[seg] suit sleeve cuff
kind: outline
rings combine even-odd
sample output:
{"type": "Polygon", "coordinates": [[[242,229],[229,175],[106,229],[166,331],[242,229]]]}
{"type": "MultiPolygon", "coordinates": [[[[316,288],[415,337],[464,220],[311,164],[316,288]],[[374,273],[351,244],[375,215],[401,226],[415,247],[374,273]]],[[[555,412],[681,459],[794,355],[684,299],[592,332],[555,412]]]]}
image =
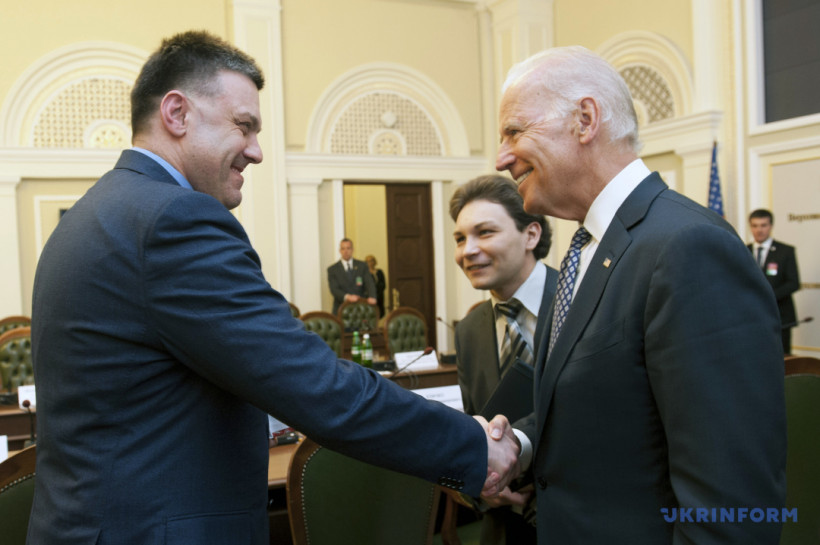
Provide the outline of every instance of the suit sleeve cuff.
{"type": "Polygon", "coordinates": [[[531,442],[525,433],[517,429],[513,428],[513,432],[518,439],[521,445],[521,450],[518,458],[521,471],[527,471],[531,464],[533,451],[531,442]]]}

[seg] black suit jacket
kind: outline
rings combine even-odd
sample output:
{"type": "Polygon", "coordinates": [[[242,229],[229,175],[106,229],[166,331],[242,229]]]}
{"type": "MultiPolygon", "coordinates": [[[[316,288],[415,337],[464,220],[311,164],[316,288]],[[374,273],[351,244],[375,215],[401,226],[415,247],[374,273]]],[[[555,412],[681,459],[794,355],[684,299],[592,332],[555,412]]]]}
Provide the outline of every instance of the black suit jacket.
{"type": "Polygon", "coordinates": [[[666,522],[662,509],[673,519],[673,508],[762,507],[780,509],[785,503],[785,459],[786,445],[782,347],[775,299],[752,258],[731,227],[716,214],[672,191],[653,173],[636,187],[617,212],[591,260],[549,359],[546,355],[549,335],[543,335],[538,357],[534,416],[516,424],[528,434],[535,448],[532,471],[537,493],[539,543],[628,545],[758,543],[778,543],[781,525],[751,522],[709,523],[666,522]]]}
{"type": "Polygon", "coordinates": [[[406,391],[361,366],[342,360],[316,335],[291,316],[288,302],[265,281],[258,258],[238,220],[213,197],[180,187],[159,164],[139,152],[127,150],[112,171],[105,175],[64,215],[43,250],[35,277],[32,324],[32,347],[38,398],[37,480],[27,542],[34,544],[86,544],[261,545],[270,542],[267,527],[267,412],[328,447],[358,458],[434,481],[445,478],[464,483],[466,493],[478,496],[486,476],[486,435],[472,418],[406,391]]]}
{"type": "MultiPolygon", "coordinates": [[[[459,380],[465,412],[472,415],[478,414],[487,402],[500,381],[501,377],[499,362],[495,318],[491,300],[487,300],[476,307],[458,323],[455,329],[455,341],[459,380]]],[[[546,321],[546,312],[550,307],[556,288],[558,273],[555,269],[548,267],[534,338],[533,353],[537,350],[546,321]]]]}
{"type": "Polygon", "coordinates": [[[327,272],[329,288],[334,298],[333,309],[333,314],[336,314],[339,307],[343,302],[346,294],[352,294],[367,298],[376,298],[377,294],[374,280],[366,263],[360,260],[352,259],[353,267],[353,272],[349,273],[345,270],[341,260],[328,267],[327,272]]]}
{"type": "MultiPolygon", "coordinates": [[[[495,319],[491,300],[487,300],[476,307],[462,320],[456,325],[455,340],[459,381],[465,413],[473,415],[480,413],[501,380],[495,319]]],[[[500,508],[487,511],[482,520],[480,544],[484,545],[502,543],[509,545],[524,545],[523,541],[534,542],[533,530],[528,522],[508,508],[500,508]]],[[[539,346],[546,322],[546,315],[555,294],[558,272],[548,266],[542,298],[537,317],[533,351],[539,346]]]]}
{"type": "MultiPolygon", "coordinates": [[[[799,274],[794,247],[778,241],[773,240],[766,258],[763,271],[774,292],[783,325],[796,322],[797,318],[792,294],[800,289],[800,283],[799,274]]],[[[753,243],[746,246],[753,252],[753,243]]]]}

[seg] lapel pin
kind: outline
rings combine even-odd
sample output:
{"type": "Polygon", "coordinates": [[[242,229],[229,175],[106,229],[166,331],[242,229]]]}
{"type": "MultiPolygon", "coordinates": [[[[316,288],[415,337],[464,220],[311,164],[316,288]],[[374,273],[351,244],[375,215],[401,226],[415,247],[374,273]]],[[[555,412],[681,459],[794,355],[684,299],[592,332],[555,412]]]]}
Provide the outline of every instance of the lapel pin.
{"type": "Polygon", "coordinates": [[[611,263],[611,259],[610,258],[606,258],[603,262],[603,266],[608,269],[611,263]]]}

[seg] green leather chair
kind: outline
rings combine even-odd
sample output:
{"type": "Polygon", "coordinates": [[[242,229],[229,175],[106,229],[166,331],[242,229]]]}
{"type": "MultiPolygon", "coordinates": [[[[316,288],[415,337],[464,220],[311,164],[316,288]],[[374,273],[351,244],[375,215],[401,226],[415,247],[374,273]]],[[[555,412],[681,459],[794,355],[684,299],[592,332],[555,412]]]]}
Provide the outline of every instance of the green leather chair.
{"type": "Polygon", "coordinates": [[[374,331],[378,328],[378,324],[380,316],[377,305],[371,305],[364,301],[360,301],[354,302],[343,302],[337,311],[337,315],[342,322],[345,331],[352,331],[356,330],[363,331],[374,331]]]}
{"type": "Polygon", "coordinates": [[[0,320],[0,336],[4,333],[9,330],[21,327],[27,327],[31,325],[31,321],[30,317],[26,316],[8,316],[0,320]]]}
{"type": "Polygon", "coordinates": [[[36,459],[35,446],[31,446],[0,463],[0,536],[0,540],[5,545],[25,545],[28,525],[34,492],[35,463],[36,459]]]}
{"type": "Polygon", "coordinates": [[[290,310],[292,315],[294,318],[298,318],[301,314],[299,308],[295,305],[293,303],[289,303],[290,310]]]}
{"type": "Polygon", "coordinates": [[[441,492],[437,486],[423,480],[367,464],[324,448],[306,438],[295,451],[288,473],[287,490],[290,523],[294,545],[430,545],[432,541],[441,492]]]}
{"type": "Polygon", "coordinates": [[[34,384],[34,379],[31,352],[31,340],[30,327],[21,327],[7,331],[0,336],[0,370],[1,390],[8,392],[15,392],[20,384],[34,384]]]}
{"type": "Polygon", "coordinates": [[[820,359],[807,357],[790,357],[785,360],[785,392],[788,444],[786,470],[787,489],[786,502],[786,510],[797,509],[797,523],[790,520],[783,523],[780,545],[798,545],[820,543],[820,419],[820,359]]]}
{"type": "Polygon", "coordinates": [[[389,352],[393,354],[402,352],[423,350],[428,346],[426,321],[423,315],[416,309],[409,307],[398,307],[388,314],[383,325],[383,333],[389,352]]]}
{"type": "Polygon", "coordinates": [[[312,311],[300,316],[300,318],[304,323],[307,330],[317,333],[336,353],[339,358],[342,354],[342,337],[343,327],[341,322],[337,317],[330,313],[322,311],[312,311]]]}

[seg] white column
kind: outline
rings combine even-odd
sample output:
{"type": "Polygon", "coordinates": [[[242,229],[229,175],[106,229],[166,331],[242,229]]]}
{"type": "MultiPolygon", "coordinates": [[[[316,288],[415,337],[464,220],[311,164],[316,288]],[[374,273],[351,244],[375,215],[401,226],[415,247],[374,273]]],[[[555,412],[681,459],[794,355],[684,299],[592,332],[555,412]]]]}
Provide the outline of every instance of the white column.
{"type": "Polygon", "coordinates": [[[321,264],[320,247],[320,227],[318,197],[318,188],[322,182],[321,178],[299,179],[290,178],[289,181],[291,233],[298,233],[298,244],[294,244],[292,250],[292,268],[293,287],[291,301],[299,307],[302,312],[322,309],[323,268],[321,264]]]}
{"type": "Polygon", "coordinates": [[[17,214],[16,188],[21,179],[15,176],[6,176],[0,175],[0,234],[0,254],[2,258],[0,262],[0,317],[25,314],[22,309],[22,290],[20,268],[21,268],[17,214]]]}
{"type": "Polygon", "coordinates": [[[266,83],[260,94],[260,106],[263,129],[259,139],[263,154],[263,163],[246,168],[243,204],[237,213],[262,260],[262,267],[269,282],[286,296],[291,297],[291,251],[289,235],[288,190],[286,177],[283,88],[281,18],[281,0],[233,0],[234,37],[236,45],[255,59],[264,73],[266,83]]]}
{"type": "MultiPolygon", "coordinates": [[[[676,191],[705,206],[708,200],[711,160],[712,142],[708,142],[683,148],[679,148],[674,151],[682,160],[683,180],[676,191]]],[[[726,190],[722,182],[722,192],[725,200],[726,190]]]]}
{"type": "Polygon", "coordinates": [[[497,77],[495,89],[500,89],[508,71],[512,65],[523,60],[536,53],[552,46],[554,41],[554,23],[553,8],[554,0],[498,0],[487,4],[492,16],[495,72],[497,77]]]}
{"type": "Polygon", "coordinates": [[[695,93],[693,107],[694,112],[720,109],[721,101],[721,81],[726,67],[730,65],[725,58],[724,36],[730,29],[730,21],[725,20],[723,2],[712,0],[691,0],[693,28],[693,64],[695,93]]]}

